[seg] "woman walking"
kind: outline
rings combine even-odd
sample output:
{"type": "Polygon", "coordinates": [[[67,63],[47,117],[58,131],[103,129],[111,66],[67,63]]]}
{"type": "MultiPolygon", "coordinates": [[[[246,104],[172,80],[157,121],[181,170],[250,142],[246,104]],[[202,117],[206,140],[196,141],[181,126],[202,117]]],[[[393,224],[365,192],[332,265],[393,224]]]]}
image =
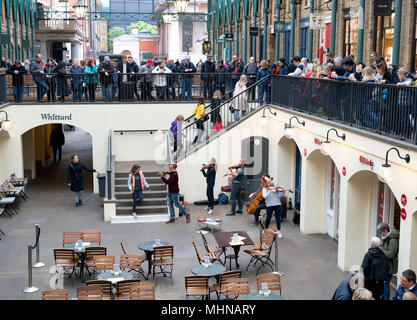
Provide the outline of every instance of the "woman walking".
{"type": "Polygon", "coordinates": [[[132,214],[136,219],[137,215],[136,212],[136,208],[137,204],[143,201],[143,191],[145,186],[148,191],[150,188],[144,176],[142,171],[140,169],[140,165],[134,164],[129,174],[128,183],[128,187],[131,193],[133,198],[133,203],[132,214]]]}
{"type": "Polygon", "coordinates": [[[75,206],[78,207],[82,204],[82,192],[84,189],[83,177],[82,172],[83,169],[90,172],[96,172],[96,169],[88,169],[84,164],[80,163],[77,155],[73,155],[71,158],[71,162],[68,167],[67,180],[68,185],[75,194],[76,203],[75,206]]]}
{"type": "Polygon", "coordinates": [[[86,66],[84,71],[87,75],[86,80],[88,92],[88,95],[90,99],[90,101],[95,101],[95,94],[96,88],[98,81],[97,72],[98,74],[98,69],[95,63],[95,59],[89,59],[87,62],[87,66],[86,66]]]}
{"type": "Polygon", "coordinates": [[[242,93],[247,89],[246,86],[247,80],[246,75],[241,75],[240,79],[239,80],[236,84],[234,91],[233,96],[232,106],[234,111],[233,114],[234,118],[234,122],[235,122],[240,118],[239,116],[240,111],[242,119],[244,117],[247,110],[248,105],[247,102],[247,93],[242,93]]]}
{"type": "Polygon", "coordinates": [[[200,139],[203,134],[204,130],[204,114],[205,110],[204,99],[199,97],[198,102],[198,103],[193,112],[195,115],[197,131],[197,135],[196,135],[192,144],[194,144],[200,139]]]}
{"type": "Polygon", "coordinates": [[[214,190],[215,178],[217,170],[217,166],[215,158],[211,158],[209,162],[209,165],[205,166],[203,165],[201,170],[203,174],[206,179],[207,186],[206,193],[208,200],[208,205],[209,206],[204,209],[209,210],[207,214],[211,214],[213,213],[214,205],[214,196],[213,192],[214,190]]]}

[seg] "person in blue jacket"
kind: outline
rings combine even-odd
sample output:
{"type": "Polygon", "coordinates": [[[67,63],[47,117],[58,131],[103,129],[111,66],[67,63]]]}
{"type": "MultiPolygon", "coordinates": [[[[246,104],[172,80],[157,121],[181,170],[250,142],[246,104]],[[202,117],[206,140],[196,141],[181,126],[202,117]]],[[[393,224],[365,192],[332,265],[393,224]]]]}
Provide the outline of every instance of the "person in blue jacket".
{"type": "Polygon", "coordinates": [[[285,63],[285,59],[284,58],[280,58],[278,61],[279,71],[278,75],[288,75],[289,71],[288,65],[285,63]]]}
{"type": "Polygon", "coordinates": [[[416,274],[413,270],[409,269],[404,271],[403,270],[400,280],[400,285],[398,289],[393,298],[393,300],[402,300],[402,298],[405,292],[410,292],[417,296],[416,275],[416,274]]]}
{"type": "Polygon", "coordinates": [[[266,78],[265,80],[261,81],[258,85],[259,90],[258,95],[259,103],[261,107],[264,103],[264,93],[266,93],[266,103],[269,104],[271,99],[271,82],[270,77],[268,77],[270,74],[270,69],[268,68],[268,64],[267,60],[262,60],[260,64],[261,68],[258,71],[256,80],[257,82],[262,79],[266,78]]]}

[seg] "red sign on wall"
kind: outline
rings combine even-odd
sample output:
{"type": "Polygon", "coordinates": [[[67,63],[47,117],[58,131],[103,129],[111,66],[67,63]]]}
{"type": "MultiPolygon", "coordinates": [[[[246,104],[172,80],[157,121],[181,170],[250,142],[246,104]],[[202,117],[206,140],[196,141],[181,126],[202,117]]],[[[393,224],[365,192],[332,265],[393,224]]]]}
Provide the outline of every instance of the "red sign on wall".
{"type": "Polygon", "coordinates": [[[407,202],[407,198],[405,194],[402,194],[401,197],[401,202],[403,206],[406,206],[407,202]]]}
{"type": "Polygon", "coordinates": [[[403,209],[401,209],[401,217],[404,221],[406,219],[407,215],[406,211],[403,207],[403,209]]]}
{"type": "Polygon", "coordinates": [[[307,154],[307,149],[304,149],[304,156],[308,155],[307,154]]]}
{"type": "Polygon", "coordinates": [[[323,143],[323,140],[317,139],[319,138],[314,138],[314,143],[320,145],[323,143]]]}
{"type": "Polygon", "coordinates": [[[364,164],[367,165],[371,166],[372,167],[374,166],[374,162],[371,160],[361,155],[359,158],[359,161],[364,164]]]}
{"type": "Polygon", "coordinates": [[[343,167],[342,170],[343,175],[346,176],[346,167],[343,167]]]}

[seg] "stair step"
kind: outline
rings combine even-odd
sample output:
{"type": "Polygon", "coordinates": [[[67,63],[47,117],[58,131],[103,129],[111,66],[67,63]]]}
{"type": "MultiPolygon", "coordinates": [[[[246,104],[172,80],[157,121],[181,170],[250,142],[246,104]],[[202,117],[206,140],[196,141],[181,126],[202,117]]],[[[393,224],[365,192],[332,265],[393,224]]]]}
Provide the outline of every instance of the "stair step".
{"type": "MultiPolygon", "coordinates": [[[[158,198],[162,198],[167,199],[167,194],[166,190],[155,190],[157,191],[152,190],[150,191],[146,191],[143,193],[144,199],[158,198]]],[[[118,199],[131,199],[132,197],[130,191],[118,191],[116,192],[115,193],[115,198],[118,199]]]]}
{"type": "MultiPolygon", "coordinates": [[[[143,206],[139,205],[136,209],[136,213],[139,214],[163,214],[168,212],[168,210],[167,205],[155,205],[143,206]]],[[[132,212],[132,205],[126,206],[127,205],[119,206],[116,205],[116,213],[117,215],[122,214],[131,214],[132,212]]]]}
{"type": "MultiPolygon", "coordinates": [[[[145,177],[149,177],[147,176],[151,177],[154,176],[160,178],[157,175],[158,171],[143,171],[143,175],[144,173],[145,177]]],[[[115,175],[116,178],[128,178],[129,174],[129,172],[116,172],[115,175]]]]}
{"type": "MultiPolygon", "coordinates": [[[[163,186],[167,185],[161,180],[157,181],[149,181],[147,180],[149,186],[152,188],[152,186],[163,186]]],[[[115,181],[115,186],[126,186],[127,188],[127,179],[123,179],[125,180],[121,180],[115,181]]]]}
{"type": "Polygon", "coordinates": [[[159,222],[164,222],[169,220],[169,214],[165,213],[166,214],[154,214],[140,215],[136,218],[131,215],[121,215],[111,216],[111,223],[113,224],[130,223],[138,223],[159,222]]]}
{"type": "MultiPolygon", "coordinates": [[[[145,174],[144,173],[145,178],[148,183],[163,182],[159,176],[149,176],[145,174]]],[[[115,180],[116,184],[119,181],[123,181],[123,183],[127,183],[128,177],[128,173],[126,176],[120,177],[116,177],[115,180]]]]}
{"type": "MultiPolygon", "coordinates": [[[[142,203],[138,206],[143,207],[144,207],[156,205],[167,205],[167,198],[144,198],[142,203]]],[[[130,205],[132,204],[132,200],[131,198],[119,199],[116,198],[116,203],[121,205],[122,206],[130,205]]]]}
{"type": "MultiPolygon", "coordinates": [[[[165,184],[149,184],[149,188],[150,187],[152,191],[165,191],[166,193],[167,188],[165,184]]],[[[123,184],[119,185],[115,185],[115,191],[124,191],[128,190],[127,184],[123,184]]],[[[146,193],[147,191],[143,192],[146,193]]]]}

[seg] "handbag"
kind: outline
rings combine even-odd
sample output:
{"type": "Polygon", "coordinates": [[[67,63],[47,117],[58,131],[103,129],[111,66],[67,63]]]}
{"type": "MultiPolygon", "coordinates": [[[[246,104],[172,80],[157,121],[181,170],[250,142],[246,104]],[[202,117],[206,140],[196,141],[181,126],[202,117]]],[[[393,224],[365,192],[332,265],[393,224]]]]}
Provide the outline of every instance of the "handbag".
{"type": "Polygon", "coordinates": [[[232,113],[234,113],[235,110],[234,109],[232,105],[230,103],[229,107],[229,111],[232,113]]]}

